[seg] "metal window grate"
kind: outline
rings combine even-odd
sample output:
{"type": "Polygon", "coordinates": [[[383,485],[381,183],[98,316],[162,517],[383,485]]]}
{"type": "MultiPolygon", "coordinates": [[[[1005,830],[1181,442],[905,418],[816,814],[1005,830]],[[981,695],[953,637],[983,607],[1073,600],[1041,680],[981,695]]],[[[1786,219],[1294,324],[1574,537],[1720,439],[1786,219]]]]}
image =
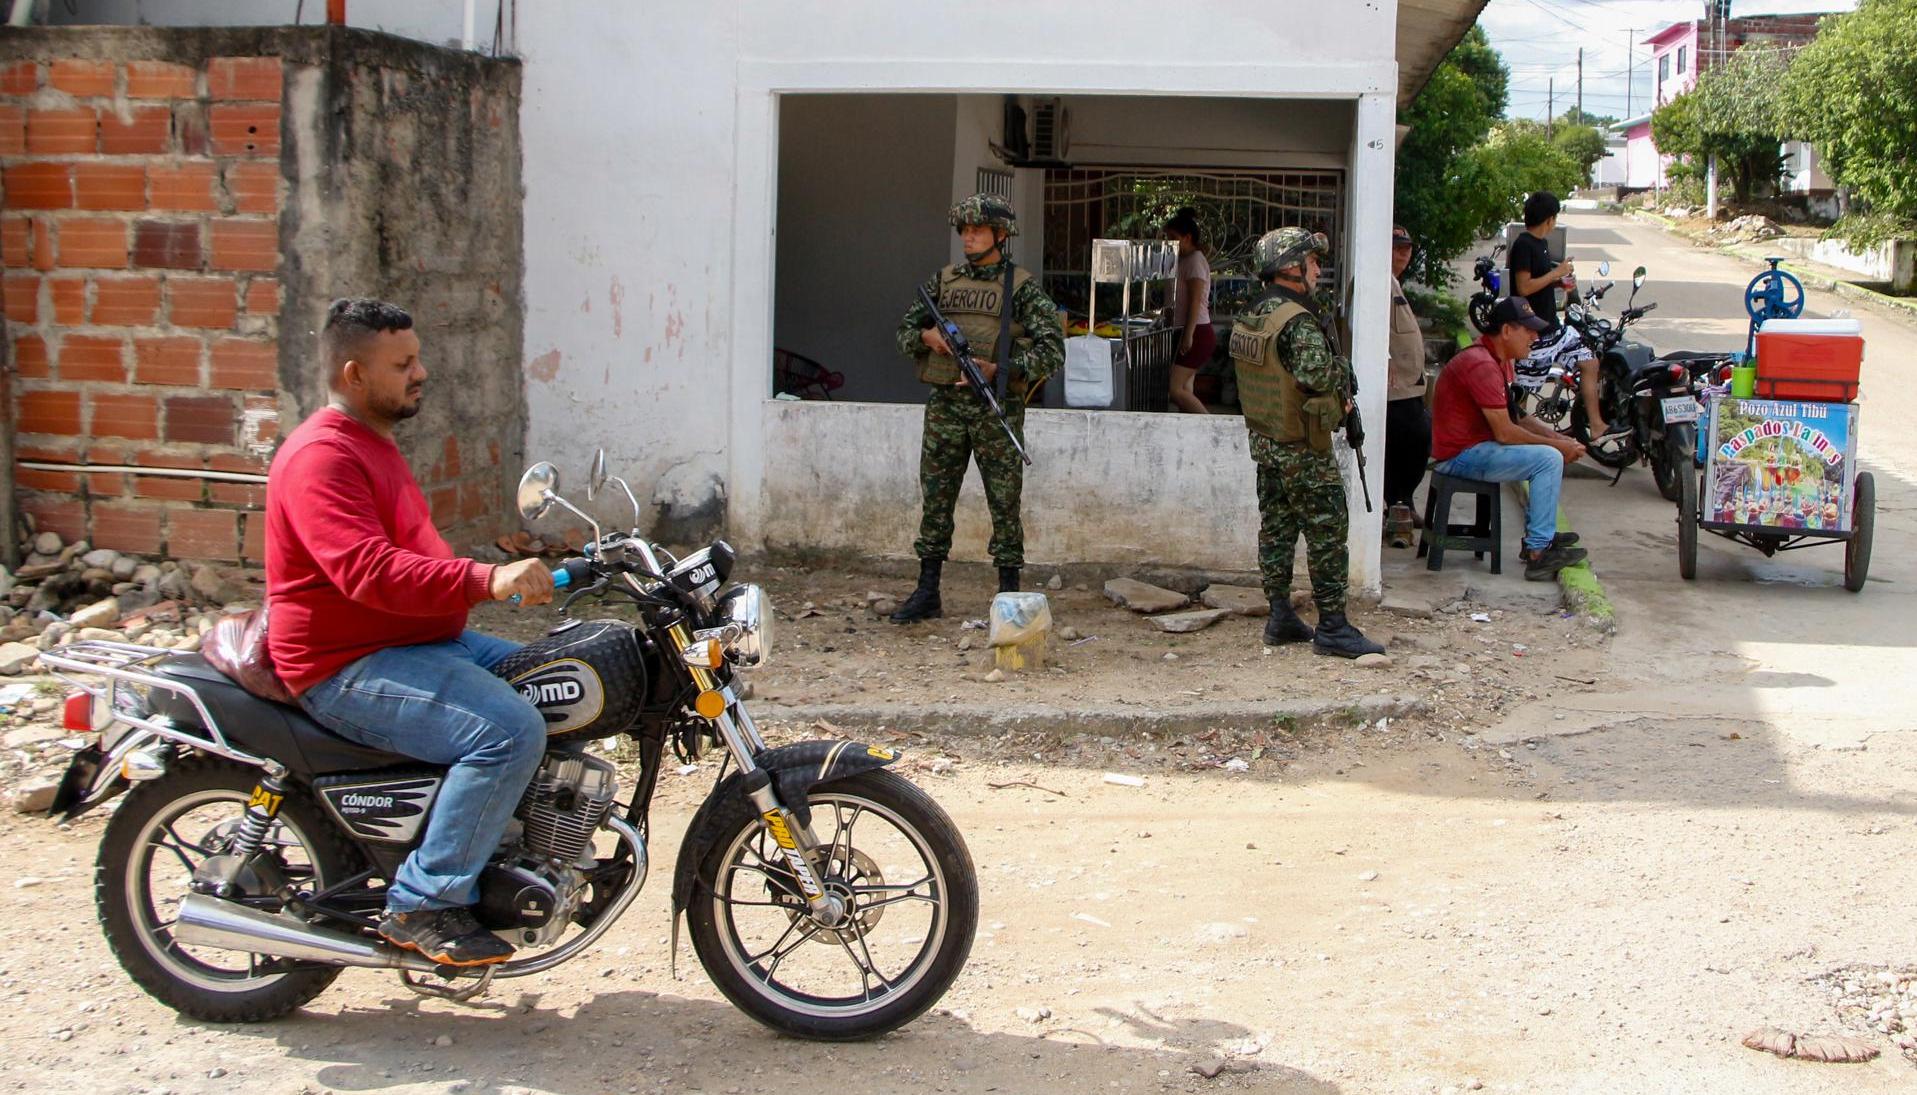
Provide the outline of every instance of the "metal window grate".
{"type": "Polygon", "coordinates": [[[1045,181],[1044,264],[1046,289],[1060,305],[1075,311],[1084,310],[1092,239],[1101,238],[1154,238],[1165,218],[1180,205],[1195,205],[1206,228],[1214,279],[1214,314],[1228,315],[1255,291],[1249,257],[1257,237],[1275,228],[1298,225],[1328,234],[1333,253],[1325,265],[1326,284],[1337,284],[1337,267],[1342,245],[1345,174],[1339,170],[1238,170],[1158,168],[1112,166],[1047,170],[1045,181]]]}
{"type": "Polygon", "coordinates": [[[978,168],[976,176],[976,192],[1010,200],[1013,194],[1014,178],[1013,172],[988,168],[978,168]]]}

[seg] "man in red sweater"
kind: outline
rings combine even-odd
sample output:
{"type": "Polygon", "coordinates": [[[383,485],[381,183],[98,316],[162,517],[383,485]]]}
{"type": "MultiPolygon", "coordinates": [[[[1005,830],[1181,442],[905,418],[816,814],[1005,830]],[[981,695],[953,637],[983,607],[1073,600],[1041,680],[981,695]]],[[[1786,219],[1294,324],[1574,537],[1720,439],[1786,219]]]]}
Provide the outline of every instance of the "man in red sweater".
{"type": "Polygon", "coordinates": [[[1510,387],[1516,382],[1512,362],[1526,354],[1545,325],[1523,297],[1513,296],[1499,302],[1490,314],[1490,328],[1479,342],[1455,355],[1440,373],[1434,391],[1432,457],[1439,472],[1464,478],[1495,482],[1527,481],[1529,489],[1521,555],[1528,580],[1547,580],[1586,557],[1584,549],[1573,546],[1578,536],[1554,531],[1564,467],[1585,455],[1583,445],[1558,433],[1534,417],[1517,418],[1510,404],[1510,387]]]}
{"type": "Polygon", "coordinates": [[[272,461],[267,496],[266,563],[272,619],[267,641],[277,672],[310,716],[342,737],[448,768],[420,843],[404,861],[387,890],[387,910],[378,930],[387,940],[444,964],[470,966],[505,961],[514,948],[481,927],[468,910],[478,899],[477,884],[545,750],[545,722],[537,710],[490,669],[517,645],[466,628],[471,605],[519,595],[526,604],[547,603],[554,592],[551,574],[538,559],[498,566],[457,557],[432,525],[426,501],[392,437],[394,425],[418,413],[426,372],[408,313],[374,299],[333,302],[319,340],[331,401],[290,434],[272,461]]]}

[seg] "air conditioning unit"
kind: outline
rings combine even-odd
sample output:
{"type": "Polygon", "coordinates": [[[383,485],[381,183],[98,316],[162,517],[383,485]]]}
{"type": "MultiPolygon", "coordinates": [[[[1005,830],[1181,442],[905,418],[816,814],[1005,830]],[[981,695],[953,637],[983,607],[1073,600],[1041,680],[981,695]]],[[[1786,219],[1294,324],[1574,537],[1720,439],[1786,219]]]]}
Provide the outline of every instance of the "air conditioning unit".
{"type": "Polygon", "coordinates": [[[1037,163],[1061,164],[1066,162],[1069,150],[1069,112],[1060,97],[1037,99],[1033,105],[1033,137],[1031,147],[1031,160],[1037,163]]]}

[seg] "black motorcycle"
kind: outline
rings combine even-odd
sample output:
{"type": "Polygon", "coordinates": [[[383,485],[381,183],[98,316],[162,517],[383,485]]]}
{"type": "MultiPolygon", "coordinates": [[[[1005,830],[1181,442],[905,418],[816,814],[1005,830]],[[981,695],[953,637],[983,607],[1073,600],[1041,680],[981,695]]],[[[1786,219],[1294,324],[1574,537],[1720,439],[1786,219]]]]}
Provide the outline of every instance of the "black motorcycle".
{"type": "Polygon", "coordinates": [[[1497,264],[1497,259],[1506,249],[1506,245],[1501,243],[1494,247],[1490,254],[1480,256],[1474,261],[1473,277],[1481,289],[1470,298],[1467,308],[1469,319],[1480,333],[1487,333],[1490,325],[1489,319],[1491,311],[1502,296],[1502,274],[1497,264]]]}
{"type": "Polygon", "coordinates": [[[1656,356],[1649,346],[1625,338],[1626,329],[1657,308],[1656,303],[1633,307],[1634,298],[1645,282],[1646,269],[1640,266],[1633,273],[1632,296],[1614,324],[1597,313],[1595,303],[1603,294],[1567,308],[1567,321],[1580,329],[1597,355],[1600,372],[1599,402],[1609,423],[1626,427],[1593,439],[1581,401],[1572,410],[1572,433],[1586,448],[1593,461],[1620,475],[1636,463],[1648,463],[1661,495],[1675,502],[1685,476],[1695,467],[1696,431],[1700,408],[1698,396],[1704,386],[1717,381],[1731,365],[1731,354],[1676,352],[1656,356]]]}
{"type": "MultiPolygon", "coordinates": [[[[256,698],[197,655],[123,643],[79,642],[46,653],[42,660],[80,689],[66,704],[67,726],[98,735],[74,760],[52,810],[69,820],[125,792],[101,839],[94,882],[98,910],[111,950],[138,985],[184,1015],[215,1022],[272,1020],[314,999],[348,966],[393,969],[415,993],[469,999],[495,979],[539,974],[585,953],[632,905],[648,875],[649,807],[668,752],[689,760],[722,746],[719,778],[683,836],[672,878],[674,958],[681,912],[702,965],[726,998],[766,1026],[802,1037],[837,1040],[870,1037],[906,1024],[937,1002],[964,966],[975,934],[979,887],[965,841],[933,799],[891,770],[895,752],[850,741],[812,741],[769,749],[740,697],[735,674],[766,659],[774,614],[758,585],[727,585],[735,555],[722,541],[679,559],[634,533],[607,532],[558,494],[557,471],[544,462],[526,472],[518,506],[529,521],[556,504],[593,524],[593,542],[556,572],[564,618],[575,603],[628,610],[631,618],[567,619],[495,668],[545,715],[550,746],[481,882],[480,922],[520,948],[511,962],[476,968],[443,967],[377,936],[386,883],[421,835],[446,771],[332,735],[297,708],[256,698]],[[587,745],[614,736],[637,743],[636,786],[622,790],[619,768],[587,745]]],[[[605,476],[602,452],[586,497],[611,481],[639,506],[624,481],[605,476]]]]}

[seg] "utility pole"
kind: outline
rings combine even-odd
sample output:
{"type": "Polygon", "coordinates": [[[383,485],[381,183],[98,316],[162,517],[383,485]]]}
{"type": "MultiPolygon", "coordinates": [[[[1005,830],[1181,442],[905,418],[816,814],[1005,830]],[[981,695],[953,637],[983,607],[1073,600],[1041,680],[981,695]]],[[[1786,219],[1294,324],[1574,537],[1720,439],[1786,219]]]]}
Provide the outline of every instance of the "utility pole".
{"type": "Polygon", "coordinates": [[[1635,28],[1628,28],[1627,33],[1627,103],[1626,118],[1634,117],[1633,102],[1632,98],[1634,87],[1635,74],[1634,69],[1635,62],[1634,45],[1635,28]]]}
{"type": "Polygon", "coordinates": [[[1555,106],[1554,87],[1554,76],[1547,81],[1547,114],[1546,125],[1548,138],[1554,135],[1555,106]]]}
{"type": "Polygon", "coordinates": [[[1577,87],[1576,96],[1577,120],[1580,125],[1587,124],[1582,107],[1583,75],[1583,57],[1584,51],[1581,46],[1578,51],[1577,68],[1577,87]]]}

